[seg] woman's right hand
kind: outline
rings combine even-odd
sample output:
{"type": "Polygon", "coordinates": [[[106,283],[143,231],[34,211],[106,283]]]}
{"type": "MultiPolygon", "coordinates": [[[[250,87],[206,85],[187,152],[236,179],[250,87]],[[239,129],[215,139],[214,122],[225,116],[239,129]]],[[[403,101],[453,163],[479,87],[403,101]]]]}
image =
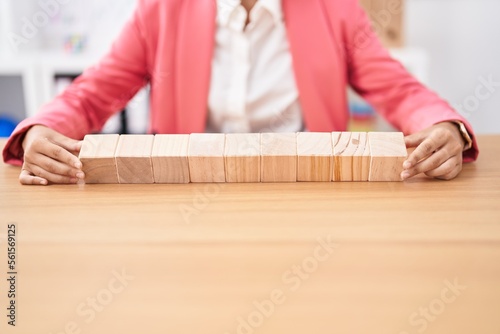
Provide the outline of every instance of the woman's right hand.
{"type": "Polygon", "coordinates": [[[46,185],[50,183],[61,184],[73,184],[77,183],[79,179],[84,179],[85,176],[81,169],[83,165],[77,157],[81,147],[81,142],[65,136],[47,127],[40,125],[35,125],[28,130],[22,144],[24,151],[24,160],[19,180],[22,185],[46,185]]]}

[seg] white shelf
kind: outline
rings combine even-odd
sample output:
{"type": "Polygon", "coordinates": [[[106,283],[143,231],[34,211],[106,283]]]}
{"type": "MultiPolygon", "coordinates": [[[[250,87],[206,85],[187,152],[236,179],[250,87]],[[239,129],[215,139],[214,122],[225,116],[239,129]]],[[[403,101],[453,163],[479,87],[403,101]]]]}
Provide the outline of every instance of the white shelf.
{"type": "Polygon", "coordinates": [[[38,67],[41,74],[40,87],[41,96],[40,97],[40,106],[50,101],[54,98],[55,91],[54,78],[58,75],[79,75],[87,68],[97,63],[100,57],[97,55],[80,54],[76,55],[71,55],[48,52],[39,54],[41,55],[37,59],[36,66],[38,67]]]}
{"type": "Polygon", "coordinates": [[[72,74],[77,75],[83,72],[85,69],[94,64],[99,60],[100,56],[93,54],[68,55],[60,53],[50,52],[37,52],[36,56],[20,55],[18,57],[6,56],[0,57],[0,76],[10,76],[17,75],[22,77],[23,81],[26,111],[26,116],[31,116],[35,115],[42,105],[48,102],[54,98],[54,76],[62,74],[72,74]]]}
{"type": "MultiPolygon", "coordinates": [[[[0,58],[0,76],[18,76],[22,77],[24,102],[26,110],[25,111],[26,116],[30,116],[35,115],[40,106],[39,101],[39,81],[38,83],[39,76],[37,75],[35,67],[32,61],[28,60],[20,60],[20,59],[5,61],[5,59],[0,58]]],[[[20,114],[18,118],[22,118],[20,114]]]]}
{"type": "MultiPolygon", "coordinates": [[[[75,0],[60,7],[58,15],[52,16],[49,26],[41,28],[38,34],[29,40],[29,45],[22,45],[18,54],[9,43],[7,37],[9,32],[20,33],[21,17],[32,18],[35,12],[44,10],[38,0],[0,0],[0,76],[16,76],[22,78],[24,103],[24,112],[16,118],[33,116],[40,110],[41,106],[54,98],[55,92],[55,75],[77,75],[98,61],[107,50],[136,5],[136,0],[75,0]],[[83,54],[65,54],[62,43],[65,33],[83,33],[89,41],[83,54]],[[57,39],[59,47],[56,51],[42,51],[42,47],[52,47],[57,44],[50,44],[57,39]]],[[[14,112],[17,113],[22,109],[20,105],[14,112]]]]}

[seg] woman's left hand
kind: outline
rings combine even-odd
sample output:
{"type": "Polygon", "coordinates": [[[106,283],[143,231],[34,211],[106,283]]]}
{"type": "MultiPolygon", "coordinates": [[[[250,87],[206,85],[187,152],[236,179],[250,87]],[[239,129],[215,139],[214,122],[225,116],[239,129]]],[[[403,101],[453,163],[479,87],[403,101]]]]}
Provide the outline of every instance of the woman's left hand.
{"type": "Polygon", "coordinates": [[[462,154],[465,143],[463,138],[456,124],[452,122],[442,122],[434,125],[427,129],[405,137],[405,141],[407,148],[411,148],[416,147],[403,164],[404,169],[401,175],[402,180],[410,178],[420,173],[424,173],[428,176],[445,180],[450,180],[456,177],[462,171],[462,154]]]}

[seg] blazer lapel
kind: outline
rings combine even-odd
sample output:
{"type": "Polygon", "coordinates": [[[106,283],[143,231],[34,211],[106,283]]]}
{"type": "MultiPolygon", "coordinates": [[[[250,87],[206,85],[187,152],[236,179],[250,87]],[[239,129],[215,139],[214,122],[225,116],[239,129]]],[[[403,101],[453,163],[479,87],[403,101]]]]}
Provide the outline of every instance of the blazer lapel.
{"type": "Polygon", "coordinates": [[[344,130],[348,116],[344,110],[334,110],[340,105],[345,105],[346,95],[345,85],[343,83],[345,79],[344,67],[340,65],[339,45],[335,41],[335,37],[324,5],[323,0],[283,0],[283,8],[288,37],[293,60],[293,65],[306,125],[310,131],[333,131],[331,129],[344,130]]]}
{"type": "Polygon", "coordinates": [[[179,21],[179,31],[177,39],[176,61],[177,65],[176,82],[176,111],[177,117],[175,121],[180,132],[204,132],[206,126],[208,98],[216,25],[216,0],[182,0],[179,21]]]}

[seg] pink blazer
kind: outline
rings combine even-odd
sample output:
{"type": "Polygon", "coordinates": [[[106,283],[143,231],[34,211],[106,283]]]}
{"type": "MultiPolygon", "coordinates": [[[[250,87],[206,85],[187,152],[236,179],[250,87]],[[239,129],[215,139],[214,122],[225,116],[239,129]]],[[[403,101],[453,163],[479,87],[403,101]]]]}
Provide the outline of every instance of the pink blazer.
{"type": "MultiPolygon", "coordinates": [[[[20,123],[10,138],[3,152],[4,162],[18,165],[22,163],[22,138],[27,129],[34,124],[43,124],[75,139],[81,139],[85,134],[99,131],[110,116],[123,108],[135,93],[149,81],[151,85],[149,133],[183,133],[204,132],[207,118],[207,106],[215,30],[216,0],[140,0],[136,11],[107,55],[95,66],[87,70],[64,92],[53,101],[43,107],[39,114],[20,123]]],[[[472,134],[471,126],[445,102],[414,79],[399,63],[392,59],[375,36],[367,16],[356,0],[283,0],[283,9],[293,60],[294,69],[306,126],[311,131],[346,131],[349,117],[346,98],[346,86],[350,85],[365,98],[391,123],[406,134],[417,132],[439,122],[450,120],[461,120],[472,134]]],[[[478,153],[477,145],[474,141],[474,147],[463,154],[466,161],[476,160],[478,153]]]]}

